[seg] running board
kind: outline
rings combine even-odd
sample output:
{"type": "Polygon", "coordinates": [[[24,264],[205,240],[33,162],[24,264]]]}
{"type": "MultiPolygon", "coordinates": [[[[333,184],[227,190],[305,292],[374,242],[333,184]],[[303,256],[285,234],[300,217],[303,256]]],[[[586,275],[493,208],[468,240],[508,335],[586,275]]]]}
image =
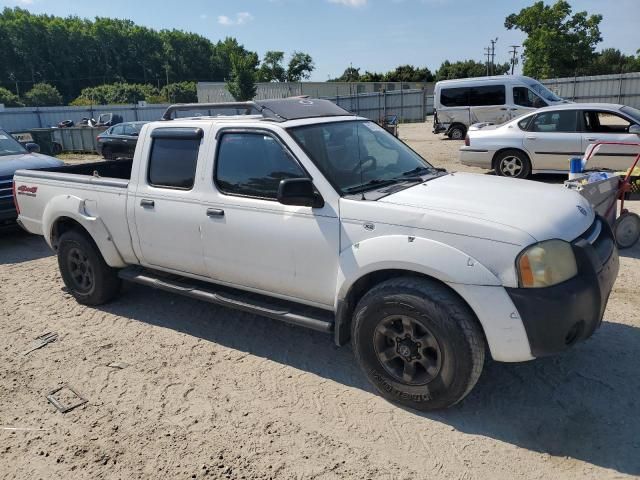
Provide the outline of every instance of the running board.
{"type": "Polygon", "coordinates": [[[327,333],[332,333],[334,325],[334,315],[328,311],[239,290],[207,283],[175,275],[159,273],[134,267],[129,267],[119,271],[119,277],[124,280],[215,304],[283,321],[287,323],[327,333]]]}

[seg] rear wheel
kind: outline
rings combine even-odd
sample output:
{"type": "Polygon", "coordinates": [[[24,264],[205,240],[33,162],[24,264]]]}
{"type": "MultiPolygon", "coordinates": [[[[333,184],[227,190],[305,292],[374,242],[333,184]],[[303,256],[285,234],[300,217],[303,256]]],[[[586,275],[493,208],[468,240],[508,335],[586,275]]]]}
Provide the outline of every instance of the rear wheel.
{"type": "Polygon", "coordinates": [[[110,147],[103,147],[102,152],[103,158],[107,160],[112,160],[114,157],[114,155],[110,147]]]}
{"type": "Polygon", "coordinates": [[[463,126],[459,125],[455,125],[449,129],[448,134],[447,134],[450,139],[455,140],[463,140],[465,136],[466,132],[466,130],[463,126]]]}
{"type": "Polygon", "coordinates": [[[79,303],[87,305],[98,305],[106,303],[116,297],[120,289],[121,281],[117,274],[117,270],[107,265],[97,247],[87,235],[75,230],[71,230],[64,233],[60,238],[58,248],[58,264],[64,282],[66,286],[79,303]]]}
{"type": "Polygon", "coordinates": [[[494,168],[497,175],[514,178],[527,178],[531,173],[531,164],[529,159],[526,154],[517,150],[508,150],[499,153],[495,158],[494,163],[494,168]]]}
{"type": "Polygon", "coordinates": [[[483,366],[485,351],[483,334],[473,314],[464,302],[442,285],[431,280],[411,277],[401,277],[386,281],[374,287],[358,302],[352,326],[352,341],[356,358],[368,379],[383,397],[393,402],[419,410],[430,410],[449,407],[463,399],[470,391],[478,380],[483,366]]]}

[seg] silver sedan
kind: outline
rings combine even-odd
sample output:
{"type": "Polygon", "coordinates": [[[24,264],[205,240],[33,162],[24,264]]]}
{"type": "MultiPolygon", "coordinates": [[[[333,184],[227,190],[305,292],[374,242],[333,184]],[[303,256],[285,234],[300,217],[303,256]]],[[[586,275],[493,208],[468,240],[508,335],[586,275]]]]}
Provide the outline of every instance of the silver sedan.
{"type": "MultiPolygon", "coordinates": [[[[460,149],[460,160],[462,164],[495,170],[496,174],[516,178],[526,178],[533,173],[563,173],[569,171],[569,160],[573,157],[582,157],[589,146],[597,142],[608,141],[640,143],[640,110],[628,106],[600,103],[582,104],[573,103],[545,107],[501,125],[483,124],[471,125],[464,144],[460,149]]],[[[638,146],[608,146],[604,145],[590,161],[588,168],[619,171],[627,170],[640,150],[638,146]]]]}

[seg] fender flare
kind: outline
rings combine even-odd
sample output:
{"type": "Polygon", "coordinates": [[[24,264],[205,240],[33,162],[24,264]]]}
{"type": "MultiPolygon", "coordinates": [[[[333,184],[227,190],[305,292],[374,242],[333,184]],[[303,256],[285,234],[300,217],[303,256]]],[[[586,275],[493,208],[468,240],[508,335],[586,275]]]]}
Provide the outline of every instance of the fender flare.
{"type": "Polygon", "coordinates": [[[71,195],[61,195],[51,199],[47,204],[43,213],[42,222],[45,240],[52,249],[54,248],[52,241],[53,227],[58,220],[64,217],[70,218],[82,226],[94,241],[107,264],[112,267],[119,268],[127,266],[114,243],[113,238],[106,226],[100,217],[92,215],[88,209],[92,206],[95,211],[96,202],[91,200],[87,200],[71,195]]]}
{"type": "Polygon", "coordinates": [[[486,267],[473,257],[449,245],[430,239],[405,235],[389,235],[391,236],[376,237],[361,241],[342,251],[339,258],[339,266],[336,297],[335,343],[342,346],[350,334],[351,311],[354,306],[349,303],[349,293],[357,281],[374,272],[388,270],[398,270],[425,275],[447,284],[461,284],[495,286],[502,286],[501,280],[486,267]]]}

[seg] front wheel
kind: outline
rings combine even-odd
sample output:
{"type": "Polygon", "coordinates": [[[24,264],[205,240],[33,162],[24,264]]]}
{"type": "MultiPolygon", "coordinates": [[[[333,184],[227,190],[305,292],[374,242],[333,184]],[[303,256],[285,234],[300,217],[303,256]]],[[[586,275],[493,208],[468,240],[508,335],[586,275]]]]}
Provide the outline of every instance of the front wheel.
{"type": "Polygon", "coordinates": [[[445,286],[430,280],[412,277],[399,277],[380,283],[369,291],[357,305],[352,326],[352,342],[357,361],[372,384],[386,399],[404,406],[423,411],[450,407],[464,398],[477,382],[483,367],[485,352],[483,335],[475,317],[467,305],[445,286]]]}
{"type": "Polygon", "coordinates": [[[104,304],[116,297],[119,292],[121,283],[116,270],[106,264],[98,248],[88,236],[76,230],[70,230],[60,237],[58,248],[58,264],[64,283],[71,293],[79,303],[92,306],[104,304]]]}
{"type": "Polygon", "coordinates": [[[529,158],[522,152],[515,150],[508,150],[498,154],[494,161],[494,166],[496,174],[501,176],[515,178],[519,178],[523,179],[528,177],[531,173],[531,164],[529,158]]]}

